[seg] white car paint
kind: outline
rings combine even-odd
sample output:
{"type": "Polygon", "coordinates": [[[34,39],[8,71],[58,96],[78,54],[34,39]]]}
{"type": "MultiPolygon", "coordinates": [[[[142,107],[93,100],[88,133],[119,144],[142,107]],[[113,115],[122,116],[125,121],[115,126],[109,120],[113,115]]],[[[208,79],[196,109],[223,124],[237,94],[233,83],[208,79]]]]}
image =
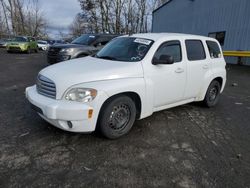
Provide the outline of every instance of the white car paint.
{"type": "Polygon", "coordinates": [[[49,98],[38,93],[35,85],[30,87],[26,88],[26,97],[31,103],[42,110],[42,114],[39,113],[41,117],[55,126],[67,131],[76,132],[91,132],[95,130],[100,110],[105,101],[114,95],[126,92],[131,92],[135,93],[140,97],[141,107],[140,119],[150,116],[154,112],[195,101],[203,101],[208,87],[212,80],[219,77],[224,81],[221,87],[221,93],[225,87],[226,78],[225,61],[222,53],[220,58],[214,59],[210,57],[208,49],[206,45],[206,40],[214,41],[218,44],[216,40],[211,38],[191,35],[170,33],[160,33],[158,34],[137,34],[130,36],[145,39],[152,39],[154,42],[144,59],[137,62],[120,62],[91,57],[85,57],[64,62],[50,66],[42,70],[39,74],[48,78],[54,82],[56,86],[56,99],[49,98]],[[180,41],[182,50],[182,62],[169,65],[152,65],[152,59],[156,51],[163,42],[175,40],[180,41]],[[185,43],[185,39],[197,39],[202,41],[205,48],[206,58],[205,60],[194,62],[189,62],[187,58],[185,43]],[[84,103],[71,101],[67,101],[65,98],[66,93],[73,88],[92,88],[97,90],[97,96],[93,101],[84,103]],[[93,116],[89,119],[88,113],[91,108],[93,111],[93,116]],[[69,127],[68,122],[70,121],[73,126],[69,127]]]}
{"type": "Polygon", "coordinates": [[[38,42],[38,46],[40,50],[41,48],[44,52],[45,51],[49,48],[49,45],[47,41],[43,41],[39,40],[38,42]]]}

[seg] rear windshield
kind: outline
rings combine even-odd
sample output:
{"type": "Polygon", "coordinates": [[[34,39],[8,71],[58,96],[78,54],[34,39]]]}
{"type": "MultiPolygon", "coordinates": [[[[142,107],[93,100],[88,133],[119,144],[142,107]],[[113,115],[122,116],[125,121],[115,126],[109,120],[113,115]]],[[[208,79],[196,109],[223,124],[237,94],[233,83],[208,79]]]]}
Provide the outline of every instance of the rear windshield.
{"type": "Polygon", "coordinates": [[[88,45],[92,44],[98,37],[94,35],[90,35],[86,34],[84,35],[83,35],[79,37],[72,41],[72,44],[75,44],[88,45]]]}

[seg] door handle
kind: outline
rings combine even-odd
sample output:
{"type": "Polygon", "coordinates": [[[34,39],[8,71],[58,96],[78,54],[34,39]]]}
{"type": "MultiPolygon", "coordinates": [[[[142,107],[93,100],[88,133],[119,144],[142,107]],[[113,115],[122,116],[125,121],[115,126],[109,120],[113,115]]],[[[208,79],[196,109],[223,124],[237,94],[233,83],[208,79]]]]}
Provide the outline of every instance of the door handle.
{"type": "Polygon", "coordinates": [[[180,68],[178,68],[174,71],[177,73],[181,73],[184,72],[184,69],[180,68]]]}
{"type": "Polygon", "coordinates": [[[207,65],[203,65],[203,69],[208,69],[210,67],[207,65]]]}

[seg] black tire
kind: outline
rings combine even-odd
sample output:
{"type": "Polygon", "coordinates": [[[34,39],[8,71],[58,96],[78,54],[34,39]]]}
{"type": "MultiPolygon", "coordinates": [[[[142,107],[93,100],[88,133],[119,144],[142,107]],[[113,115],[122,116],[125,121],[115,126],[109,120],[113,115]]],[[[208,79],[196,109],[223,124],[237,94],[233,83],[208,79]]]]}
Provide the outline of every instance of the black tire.
{"type": "Polygon", "coordinates": [[[203,101],[203,104],[208,107],[212,107],[216,105],[218,103],[220,95],[221,86],[219,82],[215,80],[211,82],[207,90],[205,97],[203,101]]]}
{"type": "Polygon", "coordinates": [[[32,53],[31,52],[31,50],[29,46],[26,52],[28,54],[32,53]]]}
{"type": "Polygon", "coordinates": [[[98,128],[104,136],[110,139],[116,139],[128,133],[132,127],[135,121],[136,117],[136,107],[134,102],[130,97],[123,95],[112,99],[106,103],[104,105],[101,110],[100,115],[98,121],[98,128]]]}
{"type": "Polygon", "coordinates": [[[39,47],[35,48],[35,53],[38,53],[39,52],[39,48],[37,48],[39,47]]]}

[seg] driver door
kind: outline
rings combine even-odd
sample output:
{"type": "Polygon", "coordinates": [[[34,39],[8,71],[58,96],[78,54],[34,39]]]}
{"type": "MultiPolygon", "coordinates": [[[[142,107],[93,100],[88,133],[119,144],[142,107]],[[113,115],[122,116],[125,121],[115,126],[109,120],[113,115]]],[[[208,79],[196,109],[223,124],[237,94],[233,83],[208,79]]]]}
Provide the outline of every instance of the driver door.
{"type": "Polygon", "coordinates": [[[169,41],[163,43],[158,49],[155,54],[153,58],[159,59],[165,56],[172,56],[174,59],[174,63],[170,64],[152,65],[152,79],[154,87],[154,108],[158,108],[183,100],[186,82],[186,63],[182,57],[182,53],[183,49],[182,48],[181,41],[177,40],[169,41]]]}

